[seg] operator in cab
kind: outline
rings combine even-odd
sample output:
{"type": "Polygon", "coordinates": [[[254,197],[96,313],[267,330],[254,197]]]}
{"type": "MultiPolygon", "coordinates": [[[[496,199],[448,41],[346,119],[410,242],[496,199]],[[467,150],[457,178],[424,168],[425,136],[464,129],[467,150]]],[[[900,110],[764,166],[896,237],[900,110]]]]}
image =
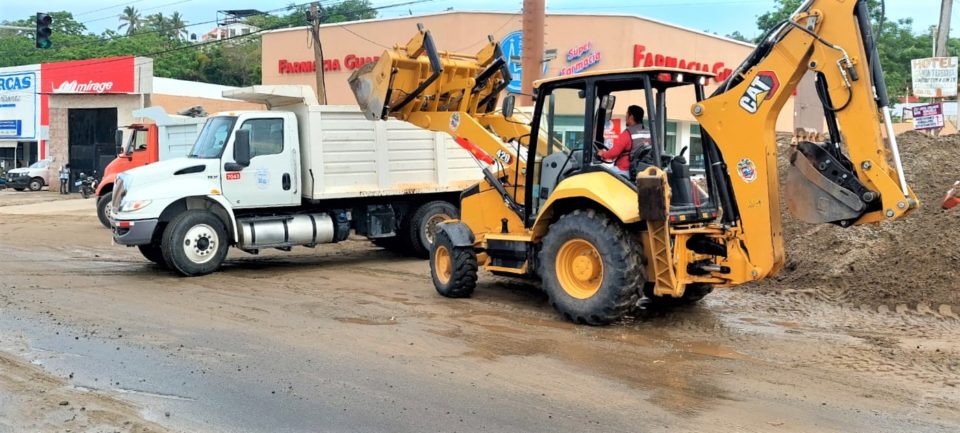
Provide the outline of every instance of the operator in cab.
{"type": "Polygon", "coordinates": [[[651,144],[651,136],[649,130],[643,126],[643,121],[644,111],[642,107],[636,105],[632,105],[628,107],[626,115],[626,127],[623,132],[615,138],[610,148],[606,150],[598,150],[597,154],[602,161],[607,162],[612,162],[615,171],[624,176],[628,176],[630,171],[630,157],[632,149],[639,149],[644,146],[649,147],[651,144]]]}

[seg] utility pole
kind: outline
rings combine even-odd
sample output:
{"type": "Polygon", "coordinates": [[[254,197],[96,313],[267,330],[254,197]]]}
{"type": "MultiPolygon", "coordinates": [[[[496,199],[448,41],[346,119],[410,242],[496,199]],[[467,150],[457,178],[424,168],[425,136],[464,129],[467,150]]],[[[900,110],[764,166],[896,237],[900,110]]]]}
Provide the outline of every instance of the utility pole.
{"type": "Polygon", "coordinates": [[[940,18],[938,28],[937,28],[935,57],[946,57],[948,54],[948,43],[951,20],[952,6],[953,0],[942,0],[940,18]]]}
{"type": "MultiPolygon", "coordinates": [[[[521,85],[521,92],[527,95],[533,94],[533,82],[541,78],[543,63],[545,23],[545,0],[524,0],[523,5],[522,32],[522,57],[521,66],[522,70],[521,85]]],[[[521,105],[532,105],[532,98],[524,95],[521,99],[521,105]]]]}
{"type": "Polygon", "coordinates": [[[324,62],[322,48],[319,34],[320,20],[318,4],[317,2],[310,3],[309,18],[311,23],[310,28],[312,36],[312,42],[315,60],[316,82],[316,90],[319,103],[322,105],[327,105],[325,86],[324,71],[324,62]]]}

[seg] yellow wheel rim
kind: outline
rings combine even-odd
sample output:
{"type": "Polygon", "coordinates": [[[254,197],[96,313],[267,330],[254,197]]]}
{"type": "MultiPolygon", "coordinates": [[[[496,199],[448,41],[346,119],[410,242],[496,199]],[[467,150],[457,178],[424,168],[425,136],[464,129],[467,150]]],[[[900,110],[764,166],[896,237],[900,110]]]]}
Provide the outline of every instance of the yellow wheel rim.
{"type": "Polygon", "coordinates": [[[449,249],[445,246],[436,246],[434,265],[438,279],[441,283],[446,284],[450,281],[452,274],[452,261],[449,249]]]}
{"type": "Polygon", "coordinates": [[[595,295],[600,289],[603,279],[603,263],[598,251],[590,242],[580,239],[574,239],[568,241],[561,246],[556,257],[556,270],[558,279],[563,290],[569,295],[577,299],[587,299],[595,295]]]}

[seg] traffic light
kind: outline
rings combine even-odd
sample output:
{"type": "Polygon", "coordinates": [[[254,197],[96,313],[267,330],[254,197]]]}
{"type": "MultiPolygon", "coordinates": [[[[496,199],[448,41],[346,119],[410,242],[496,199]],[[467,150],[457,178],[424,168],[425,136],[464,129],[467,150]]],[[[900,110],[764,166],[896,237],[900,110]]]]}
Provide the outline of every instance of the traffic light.
{"type": "Polygon", "coordinates": [[[51,47],[52,43],[49,38],[52,33],[52,18],[49,14],[37,12],[36,17],[36,23],[35,42],[36,48],[46,49],[51,47]]]}

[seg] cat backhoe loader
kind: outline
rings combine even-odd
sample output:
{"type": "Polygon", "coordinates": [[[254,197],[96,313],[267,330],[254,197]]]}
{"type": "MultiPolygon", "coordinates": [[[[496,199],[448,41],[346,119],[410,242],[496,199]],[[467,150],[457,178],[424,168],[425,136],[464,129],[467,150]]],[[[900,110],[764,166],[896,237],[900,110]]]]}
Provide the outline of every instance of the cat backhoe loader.
{"type": "Polygon", "coordinates": [[[540,278],[552,305],[570,321],[602,325],[618,319],[646,297],[650,302],[681,303],[697,301],[716,287],[729,287],[774,276],[784,264],[775,126],[777,118],[805,71],[814,72],[830,138],[823,142],[800,141],[790,150],[790,167],[783,195],[789,209],[803,221],[851,226],[900,219],[920,205],[906,183],[889,115],[888,98],[865,0],[808,0],[786,21],[769,32],[752,54],[708,97],[704,91],[711,74],[679,69],[647,68],[600,71],[546,79],[535,83],[535,105],[529,122],[514,113],[514,96],[506,96],[498,110],[498,98],[511,78],[499,45],[493,40],[474,56],[439,51],[430,33],[422,28],[408,44],[385,51],[380,60],[357,71],[348,80],[359,104],[369,119],[397,118],[430,130],[448,132],[477,158],[485,179],[461,194],[461,219],[440,224],[430,255],[432,279],[440,295],[467,298],[474,290],[479,265],[495,274],[540,278]],[[596,156],[618,95],[626,91],[642,92],[652,145],[633,160],[629,177],[615,171],[596,156]],[[666,101],[682,91],[693,92],[691,112],[702,129],[703,180],[694,180],[684,157],[669,154],[665,145],[666,101]],[[560,117],[565,118],[564,135],[556,131],[560,117]]]}

